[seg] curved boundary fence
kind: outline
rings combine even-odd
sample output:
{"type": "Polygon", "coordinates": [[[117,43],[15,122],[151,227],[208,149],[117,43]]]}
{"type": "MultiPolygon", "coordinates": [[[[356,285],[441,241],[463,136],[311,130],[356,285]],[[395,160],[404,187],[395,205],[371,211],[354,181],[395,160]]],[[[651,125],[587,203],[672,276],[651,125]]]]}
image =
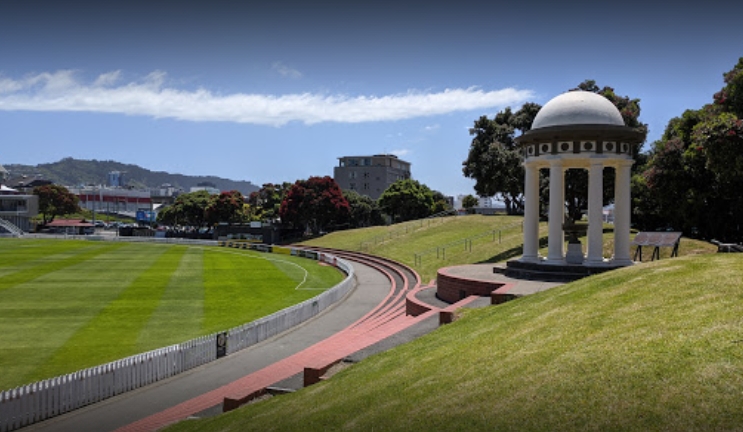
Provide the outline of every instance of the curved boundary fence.
{"type": "Polygon", "coordinates": [[[329,254],[295,248],[285,248],[255,244],[245,245],[220,242],[221,246],[243,247],[266,252],[284,253],[322,261],[342,270],[348,275],[343,281],[317,296],[252,322],[227,330],[90,368],[5,391],[0,392],[0,432],[9,432],[153,383],[215,360],[243,349],[283,332],[315,316],[348,294],[354,286],[354,271],[352,265],[346,261],[329,254]]]}

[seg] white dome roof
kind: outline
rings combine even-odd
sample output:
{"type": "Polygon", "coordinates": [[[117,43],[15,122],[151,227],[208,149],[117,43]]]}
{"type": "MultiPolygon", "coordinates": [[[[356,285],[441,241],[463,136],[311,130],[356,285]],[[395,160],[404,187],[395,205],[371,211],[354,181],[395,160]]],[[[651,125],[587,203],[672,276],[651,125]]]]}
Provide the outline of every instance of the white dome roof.
{"type": "Polygon", "coordinates": [[[606,98],[596,93],[584,91],[571,91],[557,96],[546,103],[537,114],[532,125],[532,129],[556,126],[562,126],[582,124],[595,124],[624,126],[624,122],[618,109],[606,98]]]}

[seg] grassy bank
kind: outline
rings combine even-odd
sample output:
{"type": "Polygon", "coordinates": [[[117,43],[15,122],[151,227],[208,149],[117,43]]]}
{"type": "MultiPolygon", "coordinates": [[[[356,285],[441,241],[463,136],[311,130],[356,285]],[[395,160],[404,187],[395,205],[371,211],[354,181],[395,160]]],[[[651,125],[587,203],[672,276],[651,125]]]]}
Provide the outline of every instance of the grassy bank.
{"type": "MultiPolygon", "coordinates": [[[[494,216],[469,215],[463,216],[419,220],[383,227],[375,227],[335,232],[304,243],[309,245],[365,252],[393,259],[411,266],[421,275],[424,284],[435,278],[438,268],[461,264],[501,262],[521,256],[523,240],[522,217],[500,215],[494,216]]],[[[683,238],[680,243],[679,256],[714,252],[716,247],[705,242],[683,238]]],[[[612,225],[606,224],[604,238],[604,258],[612,257],[614,248],[612,225]]],[[[547,224],[543,221],[540,225],[540,244],[544,247],[539,251],[543,256],[547,256],[547,224]]],[[[645,247],[643,251],[643,260],[649,260],[653,249],[645,247]]],[[[661,248],[661,259],[668,258],[672,248],[661,248]]],[[[582,236],[584,251],[587,243],[586,238],[582,236]]],[[[635,248],[631,247],[631,258],[635,248]]]]}
{"type": "Polygon", "coordinates": [[[48,240],[0,239],[0,371],[0,390],[96,365],[141,352],[180,342],[249,322],[314,296],[339,282],[343,276],[339,271],[307,259],[214,247],[208,248],[167,245],[48,240]]]}
{"type": "Polygon", "coordinates": [[[564,430],[625,431],[669,430],[740,430],[743,420],[743,288],[743,262],[737,254],[715,254],[656,261],[602,274],[494,307],[466,311],[462,319],[410,343],[372,357],[339,373],[329,380],[293,394],[276,397],[212,419],[184,421],[168,431],[405,430],[515,430],[538,431],[564,430]]]}

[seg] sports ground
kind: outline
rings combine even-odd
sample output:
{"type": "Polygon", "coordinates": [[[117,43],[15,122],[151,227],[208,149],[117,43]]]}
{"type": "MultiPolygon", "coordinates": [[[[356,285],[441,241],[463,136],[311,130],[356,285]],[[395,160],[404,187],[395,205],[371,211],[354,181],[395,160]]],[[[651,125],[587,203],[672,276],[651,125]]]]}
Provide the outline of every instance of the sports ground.
{"type": "Polygon", "coordinates": [[[314,296],[341,281],[344,275],[332,267],[320,265],[316,261],[284,255],[267,255],[252,251],[177,245],[76,241],[1,239],[0,244],[0,353],[0,390],[81,369],[230,328],[259,318],[314,296]]]}

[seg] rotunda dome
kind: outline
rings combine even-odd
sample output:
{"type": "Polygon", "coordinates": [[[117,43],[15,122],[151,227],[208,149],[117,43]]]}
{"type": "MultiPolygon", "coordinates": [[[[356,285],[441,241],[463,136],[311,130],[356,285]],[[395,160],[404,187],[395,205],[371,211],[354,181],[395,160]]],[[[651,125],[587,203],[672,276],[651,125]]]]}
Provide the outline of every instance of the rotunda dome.
{"type": "Polygon", "coordinates": [[[584,124],[624,126],[624,122],[618,109],[606,98],[596,93],[585,91],[570,91],[557,96],[546,103],[537,114],[532,125],[532,130],[535,129],[556,126],[563,126],[584,124]]]}

